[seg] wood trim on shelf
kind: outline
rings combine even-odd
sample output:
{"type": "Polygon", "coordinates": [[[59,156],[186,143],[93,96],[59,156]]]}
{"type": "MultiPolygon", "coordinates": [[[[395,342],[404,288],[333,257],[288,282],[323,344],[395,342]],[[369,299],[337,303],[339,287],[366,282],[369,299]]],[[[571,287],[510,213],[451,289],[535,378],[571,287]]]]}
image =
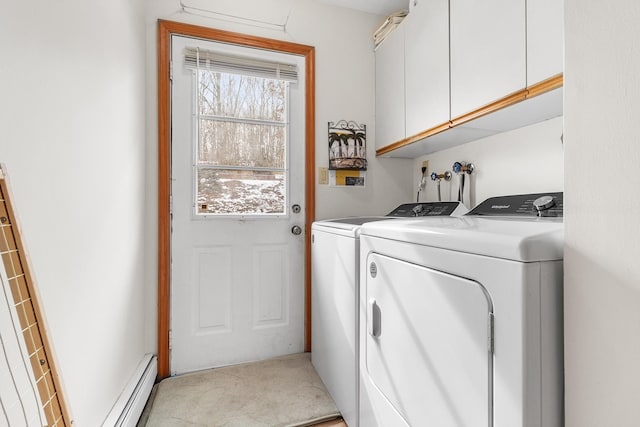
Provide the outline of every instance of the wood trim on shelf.
{"type": "Polygon", "coordinates": [[[527,88],[527,99],[546,93],[559,88],[563,86],[563,74],[561,73],[554,76],[533,85],[527,88]]]}
{"type": "Polygon", "coordinates": [[[495,112],[520,102],[526,99],[527,92],[526,88],[518,91],[483,106],[471,112],[470,112],[451,120],[451,128],[459,126],[481,117],[495,112]]]}
{"type": "Polygon", "coordinates": [[[442,124],[419,133],[410,137],[401,140],[376,150],[376,157],[393,151],[397,149],[411,144],[417,141],[437,134],[448,130],[451,126],[450,121],[442,124]]]}
{"type": "Polygon", "coordinates": [[[277,51],[305,57],[306,98],[305,103],[305,167],[305,221],[305,303],[305,338],[304,345],[307,352],[311,350],[311,225],[315,217],[315,48],[312,46],[254,36],[165,20],[158,20],[158,151],[158,322],[158,380],[170,376],[169,340],[170,320],[170,254],[171,250],[170,219],[170,121],[171,116],[169,71],[170,53],[170,36],[174,34],[216,41],[261,49],[277,51]]]}
{"type": "Polygon", "coordinates": [[[563,86],[563,74],[561,73],[550,78],[513,93],[456,118],[424,131],[401,140],[382,147],[376,150],[376,156],[387,154],[416,142],[472,121],[486,115],[490,114],[518,103],[554,90],[563,86]]]}

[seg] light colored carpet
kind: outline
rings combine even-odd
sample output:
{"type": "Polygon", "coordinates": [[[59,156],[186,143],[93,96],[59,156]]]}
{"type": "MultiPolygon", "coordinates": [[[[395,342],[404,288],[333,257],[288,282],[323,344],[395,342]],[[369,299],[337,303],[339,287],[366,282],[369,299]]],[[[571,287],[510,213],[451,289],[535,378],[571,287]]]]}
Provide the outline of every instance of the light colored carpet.
{"type": "Polygon", "coordinates": [[[309,352],[257,362],[220,368],[169,378],[160,382],[147,422],[146,427],[172,427],[185,426],[264,427],[305,426],[338,416],[338,410],[311,364],[309,352]]]}

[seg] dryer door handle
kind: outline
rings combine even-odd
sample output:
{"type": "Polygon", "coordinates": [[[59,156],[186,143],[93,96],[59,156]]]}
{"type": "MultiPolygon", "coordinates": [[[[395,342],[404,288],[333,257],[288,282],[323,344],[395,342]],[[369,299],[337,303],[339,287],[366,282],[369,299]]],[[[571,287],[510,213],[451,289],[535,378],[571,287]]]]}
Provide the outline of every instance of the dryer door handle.
{"type": "Polygon", "coordinates": [[[368,303],[367,312],[367,322],[368,332],[372,337],[376,338],[380,337],[381,333],[381,312],[380,308],[377,304],[375,298],[370,298],[368,303]]]}

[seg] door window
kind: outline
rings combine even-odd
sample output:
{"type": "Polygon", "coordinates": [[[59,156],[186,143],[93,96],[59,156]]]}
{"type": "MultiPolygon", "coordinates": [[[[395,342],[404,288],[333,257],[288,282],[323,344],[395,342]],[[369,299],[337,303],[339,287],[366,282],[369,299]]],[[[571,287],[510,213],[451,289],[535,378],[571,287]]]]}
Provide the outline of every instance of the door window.
{"type": "Polygon", "coordinates": [[[194,196],[195,214],[201,216],[215,215],[234,216],[269,216],[286,214],[288,179],[287,157],[289,128],[288,114],[290,80],[252,75],[243,69],[235,70],[228,62],[222,72],[216,66],[200,68],[201,61],[197,58],[195,93],[196,107],[195,129],[194,196]]]}

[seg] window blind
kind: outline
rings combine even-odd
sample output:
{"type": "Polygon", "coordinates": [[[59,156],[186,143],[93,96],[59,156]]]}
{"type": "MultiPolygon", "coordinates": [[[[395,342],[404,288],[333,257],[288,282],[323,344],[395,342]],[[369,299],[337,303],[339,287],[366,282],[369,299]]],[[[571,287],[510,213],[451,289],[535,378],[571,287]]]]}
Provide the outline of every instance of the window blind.
{"type": "Polygon", "coordinates": [[[283,80],[291,82],[297,82],[298,74],[296,65],[269,61],[265,60],[219,53],[212,51],[189,47],[185,49],[185,66],[194,69],[199,68],[219,72],[248,75],[258,77],[283,80]]]}

